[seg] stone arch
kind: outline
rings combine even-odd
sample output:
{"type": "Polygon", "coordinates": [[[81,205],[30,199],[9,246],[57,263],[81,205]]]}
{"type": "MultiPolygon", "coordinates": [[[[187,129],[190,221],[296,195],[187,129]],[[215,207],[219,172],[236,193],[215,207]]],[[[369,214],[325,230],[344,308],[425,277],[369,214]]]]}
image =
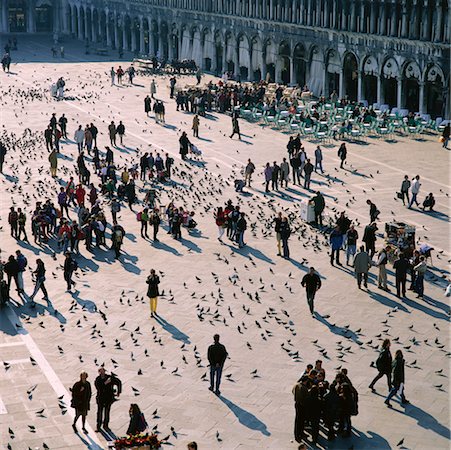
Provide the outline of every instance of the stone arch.
{"type": "Polygon", "coordinates": [[[204,27],[201,34],[203,51],[202,58],[202,64],[203,69],[207,71],[211,71],[213,66],[214,56],[215,52],[214,51],[214,42],[211,31],[208,27],[204,27]]]}
{"type": "Polygon", "coordinates": [[[297,43],[294,48],[292,56],[293,60],[293,68],[292,81],[297,84],[303,86],[306,82],[306,70],[307,66],[306,49],[302,43],[297,43]]]}
{"type": "Polygon", "coordinates": [[[289,84],[291,81],[291,47],[289,42],[285,40],[280,42],[278,49],[278,60],[280,69],[280,73],[278,76],[281,81],[285,84],[289,84]]]}
{"type": "Polygon", "coordinates": [[[250,78],[251,66],[251,58],[250,54],[251,46],[248,38],[245,34],[241,34],[237,36],[238,56],[238,61],[240,78],[243,80],[247,80],[250,78]]]}
{"type": "Polygon", "coordinates": [[[195,27],[193,27],[191,31],[191,41],[192,55],[191,59],[193,59],[200,68],[202,65],[203,56],[202,41],[202,37],[199,28],[195,27]]]}
{"type": "Polygon", "coordinates": [[[191,59],[191,39],[190,32],[187,26],[186,25],[182,25],[181,32],[181,50],[180,57],[182,60],[187,59],[191,59]]]}
{"type": "Polygon", "coordinates": [[[380,71],[378,62],[377,58],[373,55],[366,55],[362,60],[361,68],[362,76],[362,87],[363,97],[368,103],[368,105],[372,105],[377,102],[377,75],[380,71]]]}
{"type": "Polygon", "coordinates": [[[395,59],[391,55],[385,59],[381,67],[381,98],[383,98],[384,103],[389,105],[389,107],[397,106],[398,86],[397,80],[399,79],[400,75],[400,71],[399,66],[395,59]]]}
{"type": "Polygon", "coordinates": [[[224,36],[221,30],[216,30],[214,34],[214,43],[216,59],[216,70],[218,74],[222,74],[225,70],[224,64],[225,58],[225,52],[226,50],[224,45],[225,41],[224,36]]]}
{"type": "Polygon", "coordinates": [[[269,81],[274,82],[276,77],[276,64],[278,56],[277,49],[275,43],[272,39],[267,39],[264,44],[264,60],[266,67],[266,80],[269,81]]]}
{"type": "Polygon", "coordinates": [[[322,95],[324,84],[325,75],[324,66],[324,54],[320,50],[318,46],[312,45],[309,51],[309,61],[308,70],[307,85],[309,90],[316,96],[322,95]]]}
{"type": "Polygon", "coordinates": [[[254,82],[255,81],[259,81],[262,79],[263,67],[264,67],[263,60],[263,47],[262,42],[260,36],[257,35],[252,38],[251,43],[251,69],[254,82]]]}
{"type": "Polygon", "coordinates": [[[450,84],[446,82],[446,79],[444,73],[441,67],[434,63],[426,65],[423,75],[424,89],[424,98],[426,99],[425,110],[431,117],[435,118],[440,116],[445,117],[449,116],[447,105],[447,99],[449,101],[449,91],[446,87],[450,84]]]}
{"type": "Polygon", "coordinates": [[[170,51],[171,58],[176,60],[179,59],[180,55],[179,38],[179,34],[178,30],[177,25],[176,23],[173,23],[171,27],[172,28],[170,33],[169,40],[169,44],[171,48],[170,51]]]}
{"type": "Polygon", "coordinates": [[[358,75],[359,61],[355,53],[348,51],[343,56],[343,73],[344,81],[343,79],[344,92],[347,97],[352,101],[356,101],[358,94],[357,90],[358,88],[358,75]]]}
{"type": "Polygon", "coordinates": [[[234,74],[236,69],[235,64],[236,66],[236,41],[234,37],[231,32],[227,32],[225,36],[225,61],[226,65],[225,70],[234,74]]]}

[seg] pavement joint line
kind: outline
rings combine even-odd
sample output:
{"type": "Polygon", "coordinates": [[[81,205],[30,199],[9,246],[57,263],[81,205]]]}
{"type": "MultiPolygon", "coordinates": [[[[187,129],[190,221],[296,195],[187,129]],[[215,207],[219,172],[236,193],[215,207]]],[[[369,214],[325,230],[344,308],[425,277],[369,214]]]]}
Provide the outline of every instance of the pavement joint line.
{"type": "Polygon", "coordinates": [[[9,364],[8,365],[22,364],[25,363],[31,363],[31,360],[28,358],[22,358],[24,359],[6,360],[2,362],[9,364]]]}
{"type": "Polygon", "coordinates": [[[8,413],[5,405],[0,396],[0,415],[3,415],[8,413]]]}
{"type": "Polygon", "coordinates": [[[25,344],[25,343],[21,341],[16,341],[18,342],[12,342],[2,343],[0,344],[0,348],[12,347],[19,346],[24,346],[25,344]]]}
{"type": "MultiPolygon", "coordinates": [[[[39,348],[30,334],[23,328],[19,330],[19,335],[26,346],[30,354],[37,364],[58,397],[63,396],[63,400],[67,406],[68,414],[71,418],[75,417],[74,409],[70,407],[71,401],[71,396],[39,348]]],[[[93,450],[101,450],[103,449],[102,445],[96,436],[93,430],[87,422],[86,427],[90,434],[84,436],[92,442],[87,447],[93,450]]],[[[9,306],[4,310],[7,317],[13,327],[20,321],[18,316],[9,306]]]]}

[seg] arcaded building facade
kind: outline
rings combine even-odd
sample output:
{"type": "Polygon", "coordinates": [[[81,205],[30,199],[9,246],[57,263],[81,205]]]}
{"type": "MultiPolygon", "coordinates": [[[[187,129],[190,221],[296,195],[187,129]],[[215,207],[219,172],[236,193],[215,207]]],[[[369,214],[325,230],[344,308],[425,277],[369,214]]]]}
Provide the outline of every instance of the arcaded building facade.
{"type": "Polygon", "coordinates": [[[95,46],[125,49],[166,59],[194,59],[204,70],[220,74],[227,70],[242,80],[259,80],[267,77],[278,82],[306,85],[316,95],[328,95],[333,91],[352,100],[366,101],[442,117],[449,117],[449,89],[451,0],[125,0],[2,0],[0,32],[28,32],[51,31],[89,41],[95,46]]]}

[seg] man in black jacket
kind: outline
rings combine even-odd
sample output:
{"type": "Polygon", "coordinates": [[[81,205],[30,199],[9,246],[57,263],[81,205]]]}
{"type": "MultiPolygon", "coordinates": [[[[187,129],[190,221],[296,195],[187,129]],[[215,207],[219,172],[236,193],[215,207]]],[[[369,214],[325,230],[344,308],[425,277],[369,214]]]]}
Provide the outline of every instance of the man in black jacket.
{"type": "Polygon", "coordinates": [[[220,391],[219,389],[221,380],[221,376],[223,368],[224,363],[228,355],[225,346],[220,343],[219,342],[220,337],[217,333],[213,336],[214,340],[214,344],[210,345],[208,349],[208,358],[210,366],[210,385],[209,390],[214,391],[216,395],[220,395],[220,391]],[[216,389],[215,386],[215,377],[216,379],[216,389]]]}
{"type": "Polygon", "coordinates": [[[95,431],[99,432],[103,422],[104,429],[108,431],[109,427],[110,411],[112,403],[120,396],[122,389],[122,383],[117,377],[112,374],[108,375],[103,367],[99,369],[99,374],[95,381],[95,386],[97,390],[96,399],[98,408],[97,411],[97,426],[95,431]]]}
{"type": "Polygon", "coordinates": [[[3,173],[3,166],[6,154],[7,153],[7,149],[4,144],[0,142],[0,173],[3,173]]]}
{"type": "Polygon", "coordinates": [[[315,271],[314,267],[310,267],[309,272],[302,278],[301,285],[306,288],[307,299],[312,317],[314,316],[314,298],[316,293],[321,287],[321,280],[319,276],[315,271]]]}
{"type": "Polygon", "coordinates": [[[397,297],[400,298],[402,292],[402,296],[405,297],[406,295],[406,287],[407,273],[410,267],[410,264],[404,253],[400,253],[398,257],[394,262],[393,266],[395,270],[396,287],[397,291],[397,297]]]}
{"type": "Polygon", "coordinates": [[[71,252],[66,252],[65,254],[66,258],[64,262],[64,278],[67,284],[67,291],[71,291],[72,287],[75,283],[72,279],[73,272],[78,268],[78,266],[76,262],[72,257],[72,256],[71,252]]]}

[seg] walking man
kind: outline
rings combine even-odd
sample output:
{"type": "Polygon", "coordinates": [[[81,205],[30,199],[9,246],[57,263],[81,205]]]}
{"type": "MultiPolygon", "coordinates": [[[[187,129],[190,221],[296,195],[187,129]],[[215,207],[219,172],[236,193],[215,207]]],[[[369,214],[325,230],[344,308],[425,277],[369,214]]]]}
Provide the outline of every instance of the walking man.
{"type": "Polygon", "coordinates": [[[419,204],[417,200],[417,196],[419,192],[421,185],[420,181],[420,177],[418,174],[413,180],[411,186],[411,192],[412,196],[408,206],[409,210],[412,206],[414,202],[418,208],[419,204]]]}
{"type": "Polygon", "coordinates": [[[222,372],[225,361],[228,355],[227,351],[224,345],[219,342],[220,338],[219,334],[213,335],[214,343],[208,347],[208,359],[210,366],[210,385],[209,390],[214,392],[216,395],[220,395],[220,385],[222,372]]]}
{"type": "Polygon", "coordinates": [[[99,433],[103,423],[103,427],[107,432],[109,429],[110,412],[112,403],[120,396],[122,389],[122,383],[117,377],[112,374],[107,375],[105,370],[102,366],[98,372],[99,374],[95,380],[95,385],[97,392],[96,398],[97,406],[97,426],[95,431],[99,433]]]}
{"type": "Polygon", "coordinates": [[[365,250],[363,246],[361,246],[359,251],[356,255],[354,261],[354,268],[356,275],[359,289],[361,289],[362,278],[363,279],[364,287],[367,288],[368,278],[368,272],[371,266],[371,259],[369,255],[365,250]]]}
{"type": "MultiPolygon", "coordinates": [[[[356,254],[356,246],[358,238],[358,233],[356,229],[355,231],[354,225],[351,225],[349,229],[346,233],[346,265],[349,265],[350,258],[354,259],[354,255],[356,254]]],[[[353,265],[353,260],[351,265],[352,267],[353,265]]]]}
{"type": "Polygon", "coordinates": [[[395,270],[395,276],[397,293],[397,297],[401,299],[401,293],[404,298],[406,295],[406,287],[407,273],[410,267],[410,263],[403,252],[401,252],[398,257],[394,262],[393,266],[395,270]]]}
{"type": "Polygon", "coordinates": [[[403,404],[407,404],[411,403],[406,399],[404,392],[405,378],[405,363],[402,352],[401,350],[397,350],[395,354],[395,359],[392,364],[392,387],[389,394],[384,402],[387,406],[391,408],[390,400],[394,396],[400,391],[401,403],[403,404]]]}
{"type": "Polygon", "coordinates": [[[402,196],[403,205],[405,206],[405,200],[407,200],[408,205],[409,203],[409,190],[411,186],[411,183],[407,174],[404,177],[403,183],[402,181],[400,192],[402,196]]]}
{"type": "Polygon", "coordinates": [[[379,269],[378,280],[378,288],[389,292],[389,289],[387,287],[387,278],[386,265],[388,261],[388,251],[389,253],[391,247],[387,246],[380,251],[378,255],[378,259],[376,264],[379,269]]]}
{"type": "Polygon", "coordinates": [[[71,291],[72,287],[75,283],[72,279],[73,272],[77,269],[78,265],[74,259],[73,259],[71,254],[69,251],[65,253],[66,258],[64,262],[64,278],[67,284],[67,291],[71,291]]]}
{"type": "Polygon", "coordinates": [[[342,143],[338,151],[338,157],[339,157],[341,161],[340,168],[344,168],[343,166],[346,160],[347,156],[347,149],[345,143],[342,143]]]}
{"type": "Polygon", "coordinates": [[[315,171],[316,173],[318,168],[320,170],[322,174],[324,173],[322,165],[323,156],[322,153],[320,146],[317,146],[316,150],[315,151],[315,171]]]}
{"type": "Polygon", "coordinates": [[[159,278],[154,269],[151,269],[150,274],[146,282],[148,284],[148,288],[147,295],[149,299],[150,303],[150,309],[152,319],[156,314],[159,292],[158,286],[160,282],[159,278]]]}
{"type": "Polygon", "coordinates": [[[304,168],[304,189],[310,190],[311,175],[314,169],[314,166],[311,164],[310,159],[307,159],[304,168]]]}
{"type": "Polygon", "coordinates": [[[307,300],[312,317],[314,317],[314,300],[316,292],[321,288],[321,280],[319,276],[315,271],[314,267],[310,267],[309,272],[302,278],[301,285],[306,288],[306,292],[307,300]]]}
{"type": "Polygon", "coordinates": [[[287,217],[283,217],[282,220],[280,227],[280,235],[282,243],[283,253],[283,258],[286,259],[290,259],[290,256],[288,244],[288,240],[290,236],[291,232],[290,225],[289,225],[287,217]]]}
{"type": "Polygon", "coordinates": [[[248,162],[245,168],[245,182],[250,188],[251,186],[251,182],[252,174],[253,174],[255,170],[255,166],[251,160],[252,159],[248,159],[248,162]]]}
{"type": "Polygon", "coordinates": [[[323,195],[319,192],[321,191],[317,191],[315,196],[312,198],[313,204],[314,202],[315,223],[317,225],[323,226],[322,218],[322,214],[325,208],[325,201],[323,195]]]}
{"type": "Polygon", "coordinates": [[[336,261],[337,265],[341,265],[339,258],[340,251],[342,247],[343,243],[343,236],[338,225],[337,225],[330,235],[330,241],[331,253],[330,262],[333,267],[334,263],[334,257],[336,257],[336,261]]]}
{"type": "Polygon", "coordinates": [[[230,137],[232,139],[235,134],[238,134],[239,140],[241,140],[240,128],[239,124],[238,119],[235,115],[232,119],[232,133],[230,137]]]}

